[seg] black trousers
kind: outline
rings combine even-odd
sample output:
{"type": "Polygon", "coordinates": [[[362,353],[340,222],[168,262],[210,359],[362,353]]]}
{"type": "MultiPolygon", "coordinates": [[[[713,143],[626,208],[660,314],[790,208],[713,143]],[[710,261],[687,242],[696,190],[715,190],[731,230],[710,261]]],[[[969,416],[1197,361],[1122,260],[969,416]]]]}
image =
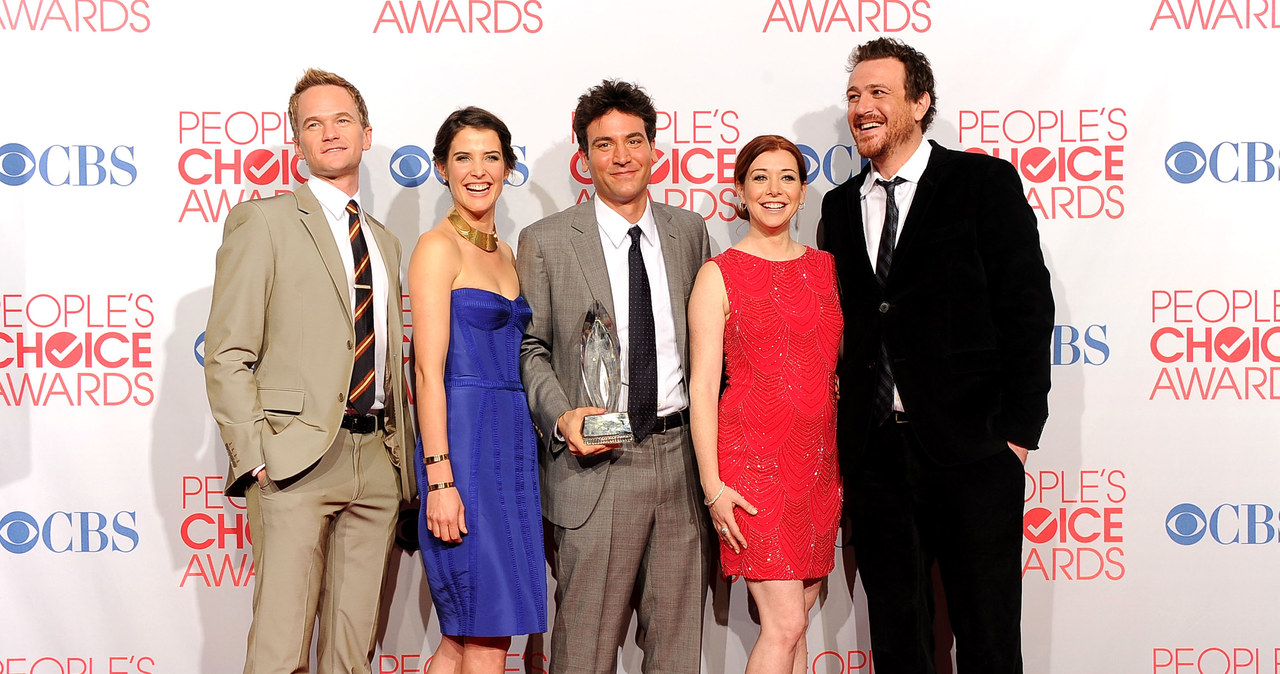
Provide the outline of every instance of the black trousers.
{"type": "Polygon", "coordinates": [[[934,674],[932,565],[937,560],[956,646],[958,674],[1020,674],[1023,670],[1021,655],[1021,554],[1024,496],[1023,466],[1011,449],[959,467],[942,467],[926,456],[908,423],[891,420],[873,430],[860,464],[846,480],[846,496],[859,572],[867,595],[874,668],[880,674],[934,674]]]}

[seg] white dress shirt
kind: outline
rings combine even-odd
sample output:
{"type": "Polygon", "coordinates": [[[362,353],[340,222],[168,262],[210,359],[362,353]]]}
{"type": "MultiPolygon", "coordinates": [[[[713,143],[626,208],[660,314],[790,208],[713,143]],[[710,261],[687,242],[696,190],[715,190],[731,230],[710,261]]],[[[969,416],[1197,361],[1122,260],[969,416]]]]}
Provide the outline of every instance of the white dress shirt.
{"type": "Polygon", "coordinates": [[[384,380],[386,375],[387,341],[387,314],[389,286],[387,269],[374,237],[369,230],[368,221],[365,216],[359,192],[351,197],[321,178],[314,178],[308,182],[313,194],[320,203],[333,235],[343,262],[351,307],[354,313],[355,297],[354,261],[349,235],[348,215],[345,209],[349,200],[354,199],[360,208],[361,232],[365,240],[370,257],[373,286],[373,317],[375,337],[374,348],[375,372],[375,400],[370,410],[383,409],[385,402],[384,380]]]}
{"type": "MultiPolygon", "coordinates": [[[[646,200],[645,210],[637,224],[641,231],[641,251],[649,281],[654,318],[657,364],[658,403],[657,415],[664,416],[678,412],[689,406],[683,386],[684,379],[679,346],[676,341],[675,321],[662,249],[659,242],[659,236],[650,203],[646,200]]],[[[629,374],[629,254],[631,242],[628,232],[633,225],[598,199],[594,199],[595,211],[601,237],[601,242],[608,272],[615,314],[613,318],[621,346],[621,358],[623,385],[619,403],[621,410],[627,409],[629,374]]]]}
{"type": "MultiPolygon", "coordinates": [[[[880,241],[887,209],[887,191],[876,184],[876,180],[892,180],[878,173],[873,166],[860,189],[862,219],[868,254],[873,271],[877,266],[880,241]]],[[[923,139],[919,146],[894,177],[901,177],[906,181],[894,187],[894,199],[898,209],[898,219],[895,246],[900,238],[921,177],[928,163],[932,145],[923,139]]],[[[893,392],[893,408],[898,411],[905,411],[895,384],[893,392]]]]}

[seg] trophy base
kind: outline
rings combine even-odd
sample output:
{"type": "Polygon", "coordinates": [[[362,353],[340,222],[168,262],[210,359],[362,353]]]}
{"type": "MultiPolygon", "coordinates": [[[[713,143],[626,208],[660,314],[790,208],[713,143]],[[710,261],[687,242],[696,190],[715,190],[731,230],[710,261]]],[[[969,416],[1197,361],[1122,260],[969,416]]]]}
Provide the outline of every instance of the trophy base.
{"type": "Polygon", "coordinates": [[[583,433],[584,441],[589,444],[618,444],[634,440],[627,412],[615,412],[605,414],[585,416],[583,420],[583,433]]]}

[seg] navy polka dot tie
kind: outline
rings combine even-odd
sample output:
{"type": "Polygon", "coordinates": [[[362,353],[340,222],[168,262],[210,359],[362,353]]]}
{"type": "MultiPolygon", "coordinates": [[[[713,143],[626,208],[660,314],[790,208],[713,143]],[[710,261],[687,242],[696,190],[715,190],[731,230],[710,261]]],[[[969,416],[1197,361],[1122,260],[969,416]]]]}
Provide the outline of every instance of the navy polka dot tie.
{"type": "Polygon", "coordinates": [[[641,229],[634,225],[628,232],[631,239],[628,260],[629,274],[628,415],[636,443],[643,440],[654,427],[656,420],[657,398],[657,374],[655,330],[650,287],[645,265],[641,252],[641,229]]]}

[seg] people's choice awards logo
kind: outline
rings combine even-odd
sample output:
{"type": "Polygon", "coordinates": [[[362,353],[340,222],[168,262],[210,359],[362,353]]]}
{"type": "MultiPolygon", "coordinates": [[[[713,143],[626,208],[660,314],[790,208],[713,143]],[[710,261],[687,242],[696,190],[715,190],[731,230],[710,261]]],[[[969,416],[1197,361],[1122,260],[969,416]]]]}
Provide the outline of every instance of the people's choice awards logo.
{"type": "Polygon", "coordinates": [[[295,151],[286,113],[267,111],[260,112],[238,111],[228,112],[183,110],[178,113],[178,138],[183,148],[177,162],[177,174],[187,187],[178,216],[178,222],[195,221],[209,223],[222,221],[231,207],[243,201],[288,193],[306,181],[305,163],[295,151]]]}
{"type": "Polygon", "coordinates": [[[1128,134],[1127,110],[1118,106],[1080,109],[1040,110],[960,110],[958,118],[958,140],[966,150],[1006,159],[1017,169],[1024,183],[1028,202],[1041,220],[1105,218],[1115,220],[1124,215],[1124,144],[1128,134]]]}
{"type": "Polygon", "coordinates": [[[61,294],[40,293],[32,295],[0,294],[0,405],[15,407],[42,406],[87,406],[150,405],[155,401],[152,354],[153,298],[147,293],[61,294]]]}
{"type": "MultiPolygon", "coordinates": [[[[741,135],[738,111],[722,108],[703,108],[691,110],[662,110],[657,113],[656,160],[653,165],[650,180],[650,193],[653,198],[666,204],[695,211],[706,220],[717,219],[726,222],[735,220],[736,193],[733,187],[733,168],[741,135]]],[[[582,186],[574,203],[580,203],[590,198],[591,177],[583,169],[579,153],[575,152],[568,158],[571,178],[582,186]]]]}
{"type": "Polygon", "coordinates": [[[381,6],[372,30],[373,34],[508,34],[515,33],[528,34],[540,32],[545,25],[541,13],[544,5],[538,0],[420,0],[412,2],[386,0],[381,6]]]}
{"type": "Polygon", "coordinates": [[[146,13],[150,8],[150,0],[77,0],[60,2],[56,0],[0,0],[0,31],[31,32],[88,33],[142,33],[151,29],[151,19],[146,13]]]}
{"type": "Polygon", "coordinates": [[[1185,0],[1156,0],[1156,7],[1153,19],[1148,29],[1199,30],[1203,31],[1260,29],[1265,30],[1280,28],[1280,14],[1277,10],[1277,3],[1273,0],[1185,0]]]}
{"type": "Polygon", "coordinates": [[[179,587],[246,587],[254,576],[249,523],[245,507],[225,497],[221,488],[223,476],[184,475],[181,486],[181,509],[184,515],[179,530],[179,538],[190,553],[186,567],[178,583],[179,587]]]}
{"type": "Polygon", "coordinates": [[[1023,517],[1024,548],[1023,577],[1054,581],[1121,580],[1126,572],[1124,561],[1124,505],[1127,495],[1125,472],[1116,468],[1072,471],[1041,471],[1025,474],[1028,507],[1023,517]]]}
{"type": "Polygon", "coordinates": [[[1280,400],[1280,289],[1159,289],[1151,291],[1151,320],[1153,327],[1149,343],[1150,353],[1160,364],[1148,399],[1213,401],[1222,400],[1280,400]]]}
{"type": "Polygon", "coordinates": [[[865,34],[870,33],[890,34],[907,32],[924,33],[932,29],[932,19],[927,13],[931,8],[929,0],[817,0],[773,0],[765,19],[762,32],[865,34]]]}

